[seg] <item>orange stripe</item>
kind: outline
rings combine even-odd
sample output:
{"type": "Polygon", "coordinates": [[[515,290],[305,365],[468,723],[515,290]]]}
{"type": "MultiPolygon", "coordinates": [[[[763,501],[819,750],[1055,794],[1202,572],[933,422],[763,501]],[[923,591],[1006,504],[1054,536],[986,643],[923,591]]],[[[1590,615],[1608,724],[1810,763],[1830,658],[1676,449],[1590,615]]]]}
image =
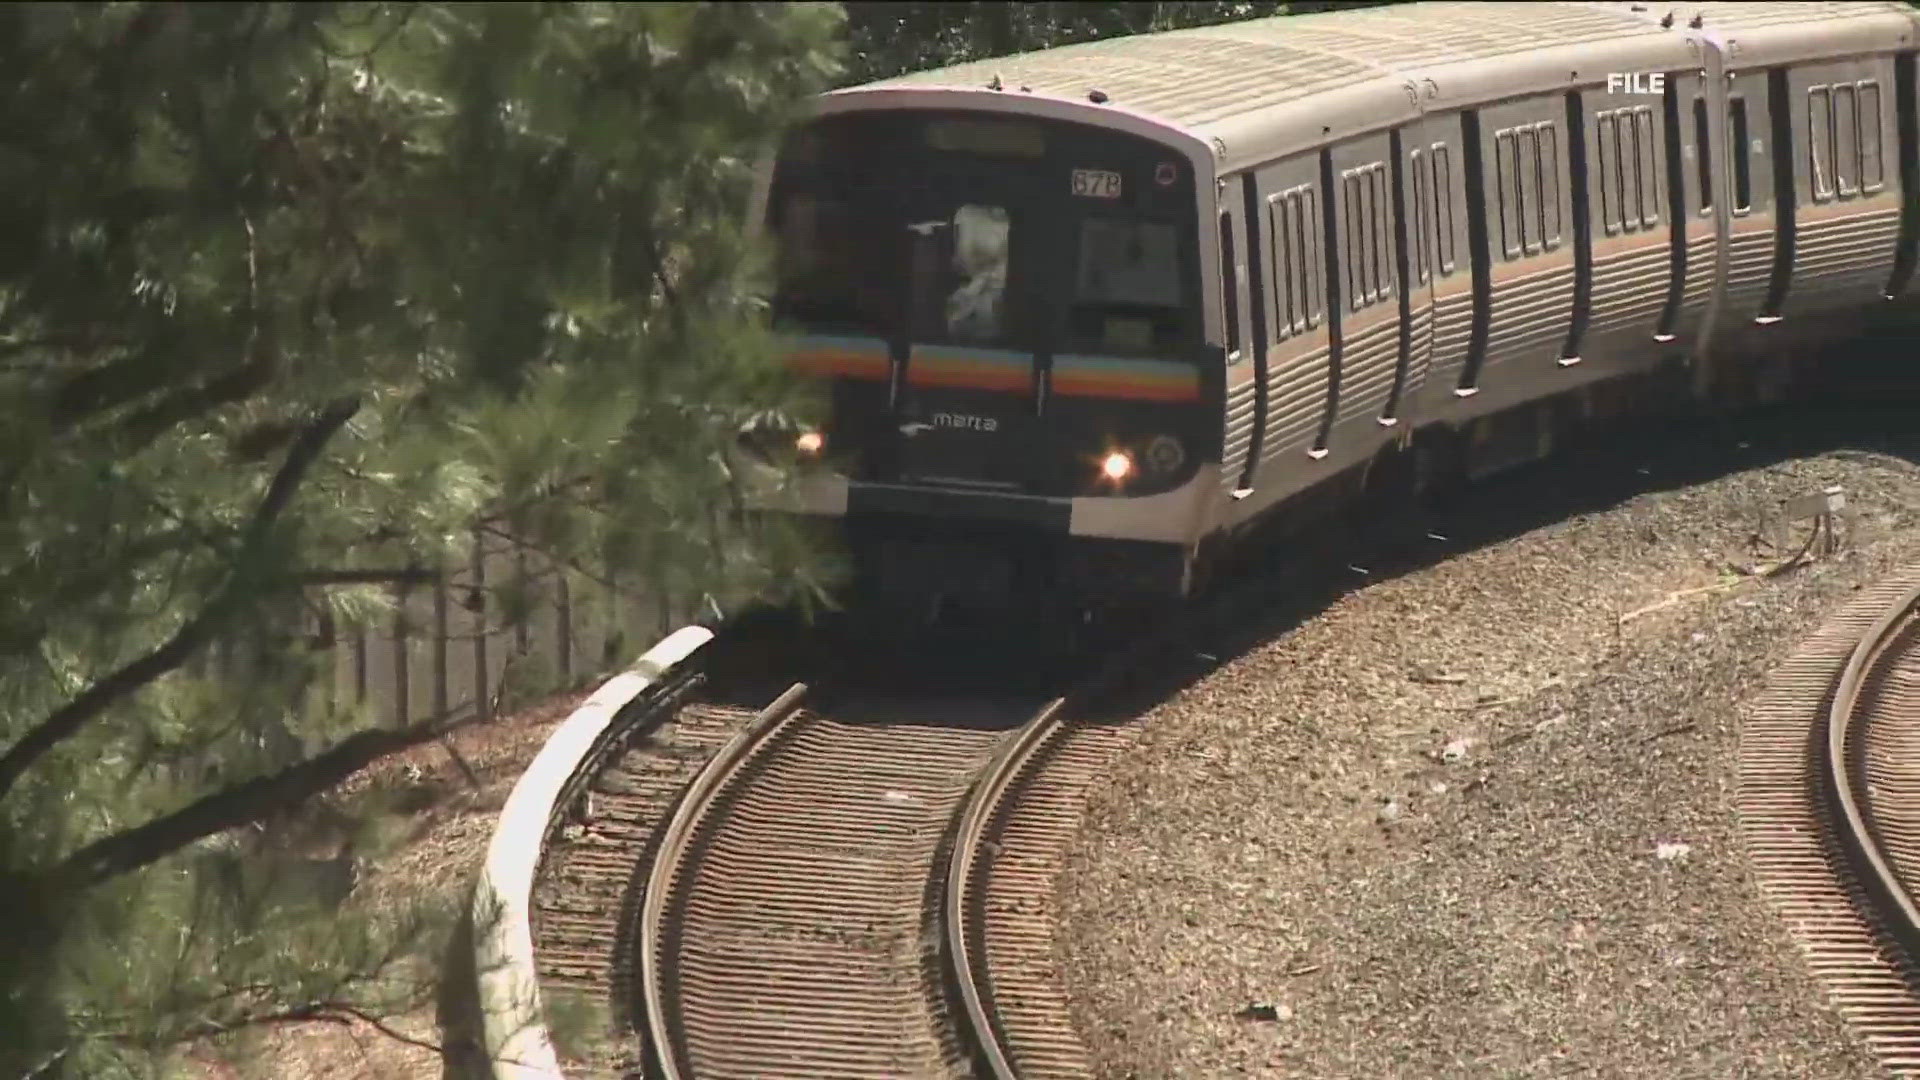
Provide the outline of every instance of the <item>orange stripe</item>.
{"type": "Polygon", "coordinates": [[[1031,388],[1031,377],[1029,373],[985,368],[945,369],[909,366],[906,380],[909,385],[918,386],[982,389],[1000,391],[1027,390],[1031,388]]]}
{"type": "Polygon", "coordinates": [[[814,377],[827,377],[836,376],[863,379],[887,379],[890,375],[890,359],[884,355],[848,352],[836,350],[804,350],[790,354],[788,361],[791,367],[802,374],[814,377]]]}
{"type": "Polygon", "coordinates": [[[1090,396],[1155,401],[1197,401],[1201,397],[1197,379],[1177,382],[1152,382],[1062,374],[1056,375],[1053,387],[1055,393],[1066,396],[1090,396]]]}

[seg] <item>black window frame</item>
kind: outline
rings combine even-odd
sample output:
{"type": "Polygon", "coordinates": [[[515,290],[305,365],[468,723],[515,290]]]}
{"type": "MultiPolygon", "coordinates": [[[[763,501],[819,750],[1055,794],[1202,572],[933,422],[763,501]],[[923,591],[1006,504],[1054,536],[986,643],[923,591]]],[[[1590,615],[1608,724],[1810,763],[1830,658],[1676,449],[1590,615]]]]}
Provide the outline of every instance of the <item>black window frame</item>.
{"type": "Polygon", "coordinates": [[[1439,244],[1436,253],[1436,269],[1441,276],[1450,276],[1458,270],[1455,209],[1453,192],[1450,145],[1443,141],[1436,142],[1430,147],[1433,167],[1433,195],[1435,210],[1435,234],[1439,244]]]}
{"type": "Polygon", "coordinates": [[[1833,201],[1838,197],[1834,179],[1833,162],[1835,150],[1832,98],[1830,84],[1818,84],[1807,89],[1808,145],[1810,172],[1809,177],[1813,202],[1825,203],[1833,201]]]}
{"type": "Polygon", "coordinates": [[[1222,305],[1224,324],[1223,340],[1226,359],[1229,364],[1238,360],[1241,348],[1240,325],[1239,321],[1240,309],[1238,294],[1239,281],[1231,211],[1222,211],[1219,215],[1219,253],[1222,305]]]}
{"type": "Polygon", "coordinates": [[[1411,232],[1416,282],[1425,286],[1431,279],[1428,246],[1430,241],[1428,224],[1432,182],[1430,161],[1422,149],[1414,148],[1408,153],[1413,182],[1410,203],[1413,210],[1411,232]]]}
{"type": "Polygon", "coordinates": [[[1746,216],[1753,211],[1753,170],[1751,142],[1751,120],[1745,94],[1731,94],[1728,99],[1729,159],[1733,174],[1733,204],[1729,209],[1730,215],[1736,217],[1746,216]]]}
{"type": "Polygon", "coordinates": [[[1638,106],[1634,111],[1635,144],[1640,205],[1640,225],[1643,230],[1652,230],[1660,224],[1661,186],[1662,172],[1660,168],[1658,137],[1652,106],[1638,106]]]}
{"type": "Polygon", "coordinates": [[[1885,152],[1881,113],[1883,98],[1878,79],[1868,79],[1857,82],[1857,114],[1859,118],[1859,137],[1857,141],[1861,155],[1860,188],[1863,195],[1875,195],[1886,187],[1885,152]],[[1870,96],[1872,103],[1871,111],[1866,107],[1870,96]],[[1869,162],[1873,178],[1869,181],[1869,162]]]}
{"type": "Polygon", "coordinates": [[[1836,83],[1831,86],[1831,100],[1833,112],[1831,127],[1834,133],[1834,181],[1837,197],[1844,200],[1858,197],[1861,191],[1858,179],[1861,161],[1859,141],[1860,116],[1856,85],[1849,83],[1836,83]]]}
{"type": "Polygon", "coordinates": [[[1707,101],[1704,95],[1695,95],[1692,106],[1694,126],[1694,151],[1696,159],[1696,180],[1699,188],[1697,213],[1701,216],[1711,216],[1714,204],[1710,150],[1712,143],[1710,136],[1710,120],[1707,101]]]}

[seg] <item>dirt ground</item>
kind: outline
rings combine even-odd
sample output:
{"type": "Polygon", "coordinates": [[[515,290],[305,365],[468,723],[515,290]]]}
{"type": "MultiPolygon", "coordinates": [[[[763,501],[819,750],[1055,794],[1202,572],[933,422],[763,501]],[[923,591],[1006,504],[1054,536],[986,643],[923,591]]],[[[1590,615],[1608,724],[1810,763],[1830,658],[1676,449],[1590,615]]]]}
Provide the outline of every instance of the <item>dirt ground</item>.
{"type": "Polygon", "coordinates": [[[1876,446],[1871,420],[1843,413],[1809,427],[1768,420],[1652,432],[1479,489],[1431,526],[1435,554],[1398,571],[1352,566],[1357,585],[1315,611],[1220,650],[1220,665],[1138,720],[1140,739],[1095,790],[1062,891],[1061,957],[1079,1026],[1103,1077],[1606,1077],[1866,1080],[1877,1068],[1834,1013],[1747,871],[1733,807],[1742,705],[1758,694],[1767,670],[1859,586],[1920,557],[1920,468],[1912,444],[1876,446]],[[1758,573],[1784,554],[1756,542],[1771,507],[1837,483],[1851,502],[1844,552],[1777,576],[1758,573]]]}
{"type": "MultiPolygon", "coordinates": [[[[454,750],[432,744],[382,762],[346,782],[347,789],[375,785],[403,787],[419,794],[424,807],[410,819],[408,834],[389,856],[370,868],[357,889],[464,895],[482,858],[499,811],[516,781],[553,731],[591,692],[592,688],[553,697],[516,713],[458,730],[448,741],[454,750]]],[[[442,1059],[435,1048],[441,1037],[434,1009],[428,1008],[388,1021],[395,1032],[426,1045],[411,1044],[362,1024],[305,1023],[281,1025],[266,1033],[260,1061],[246,1073],[202,1054],[188,1060],[192,1080],[239,1080],[249,1072],[282,1080],[424,1080],[442,1075],[442,1059]]]]}

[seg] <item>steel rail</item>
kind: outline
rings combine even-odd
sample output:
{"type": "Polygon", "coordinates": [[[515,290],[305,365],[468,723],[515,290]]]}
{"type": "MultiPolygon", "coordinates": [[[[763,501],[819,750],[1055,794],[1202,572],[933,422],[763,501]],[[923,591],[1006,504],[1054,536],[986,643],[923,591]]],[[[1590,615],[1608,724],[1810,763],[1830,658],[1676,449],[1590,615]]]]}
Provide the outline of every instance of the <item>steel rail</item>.
{"type": "MultiPolygon", "coordinates": [[[[1903,593],[1858,640],[1837,683],[1827,719],[1826,778],[1832,804],[1846,826],[1837,830],[1840,842],[1855,865],[1863,886],[1872,896],[1889,932],[1912,959],[1920,942],[1920,908],[1894,869],[1864,807],[1865,794],[1855,782],[1854,757],[1848,753],[1849,736],[1863,731],[1871,718],[1856,716],[1868,676],[1876,669],[1908,622],[1920,608],[1920,584],[1903,593]]],[[[1864,736],[1854,745],[1864,747],[1864,736]]]]}
{"type": "Polygon", "coordinates": [[[639,914],[637,967],[642,1009],[645,1014],[649,1058],[655,1075],[662,1080],[682,1080],[678,1045],[668,1013],[661,959],[661,932],[676,882],[693,841],[727,783],[754,754],[795,721],[808,686],[797,682],[767,707],[715,754],[691,781],[661,839],[645,884],[644,900],[639,914]]]}
{"type": "Polygon", "coordinates": [[[978,885],[984,885],[985,846],[992,824],[1009,792],[1025,770],[1054,738],[1065,730],[1063,708],[1068,698],[1060,697],[1048,704],[997,752],[976,784],[958,822],[949,856],[943,916],[950,987],[963,1006],[976,1056],[996,1080],[1020,1080],[1009,1056],[997,1018],[991,977],[978,977],[985,965],[974,956],[970,937],[978,885]]]}

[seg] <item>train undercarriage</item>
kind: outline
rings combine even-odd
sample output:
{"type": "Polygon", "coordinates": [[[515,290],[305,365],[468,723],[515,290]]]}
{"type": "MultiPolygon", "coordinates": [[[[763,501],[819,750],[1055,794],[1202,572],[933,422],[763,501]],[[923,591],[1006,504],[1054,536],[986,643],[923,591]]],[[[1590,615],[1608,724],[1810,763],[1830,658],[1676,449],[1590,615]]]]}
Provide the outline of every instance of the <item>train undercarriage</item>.
{"type": "Polygon", "coordinates": [[[1185,549],[1178,546],[1047,535],[1012,527],[908,519],[854,519],[847,521],[845,540],[856,567],[848,608],[881,627],[1013,629],[1049,638],[1118,632],[1180,603],[1188,569],[1185,549]]]}

